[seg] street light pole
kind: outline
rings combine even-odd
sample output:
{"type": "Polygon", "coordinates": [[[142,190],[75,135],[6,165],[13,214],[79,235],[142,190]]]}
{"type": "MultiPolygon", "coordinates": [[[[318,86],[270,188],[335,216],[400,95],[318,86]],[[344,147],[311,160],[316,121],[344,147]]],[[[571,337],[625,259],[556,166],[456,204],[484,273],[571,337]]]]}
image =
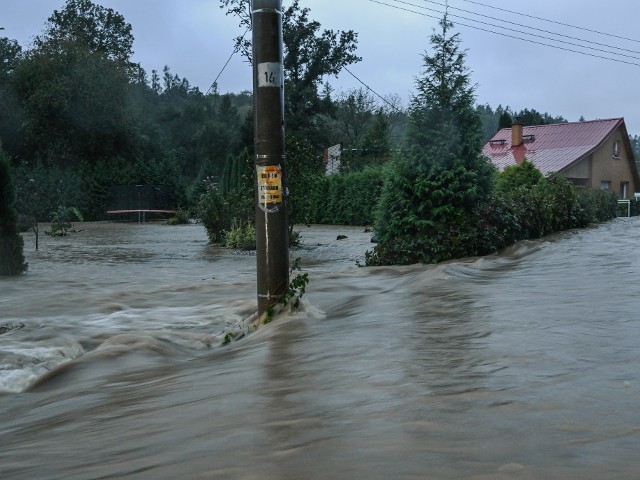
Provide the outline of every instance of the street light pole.
{"type": "Polygon", "coordinates": [[[282,0],[252,0],[253,90],[255,170],[256,174],[256,234],[258,314],[262,315],[286,293],[289,282],[288,233],[284,122],[284,87],[282,21],[282,0]]]}

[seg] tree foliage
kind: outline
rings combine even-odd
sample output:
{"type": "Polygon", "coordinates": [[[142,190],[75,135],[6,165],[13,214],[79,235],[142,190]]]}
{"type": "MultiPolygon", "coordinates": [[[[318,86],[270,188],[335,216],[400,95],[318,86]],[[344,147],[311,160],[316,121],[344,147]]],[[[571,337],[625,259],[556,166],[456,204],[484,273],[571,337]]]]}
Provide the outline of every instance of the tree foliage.
{"type": "Polygon", "coordinates": [[[507,166],[497,177],[496,188],[496,192],[500,195],[508,197],[519,188],[531,189],[537,186],[543,179],[542,173],[536,168],[534,164],[526,159],[519,164],[507,166]]]}
{"type": "MultiPolygon", "coordinates": [[[[426,52],[423,56],[423,72],[416,80],[416,91],[409,108],[408,145],[410,152],[419,155],[429,163],[438,162],[449,164],[459,158],[467,159],[477,156],[482,144],[480,119],[474,108],[475,96],[469,73],[465,63],[466,52],[460,49],[460,33],[450,34],[453,26],[446,15],[440,22],[441,32],[434,32],[431,36],[432,54],[426,52]]],[[[421,165],[423,171],[428,165],[421,165]]]]}
{"type": "Polygon", "coordinates": [[[319,89],[324,78],[331,75],[338,75],[344,67],[362,60],[356,55],[357,43],[357,34],[351,30],[345,31],[322,30],[319,22],[309,19],[309,8],[300,8],[298,0],[294,0],[290,6],[284,10],[283,17],[284,66],[285,70],[285,112],[288,125],[303,132],[308,131],[313,127],[311,120],[317,114],[322,112],[319,94],[319,89]]]}
{"type": "Polygon", "coordinates": [[[306,223],[310,222],[309,213],[313,206],[311,192],[317,179],[324,175],[324,167],[321,156],[315,152],[310,142],[294,135],[287,135],[286,141],[287,157],[287,185],[289,193],[288,198],[288,214],[290,226],[290,235],[295,224],[306,223]]]}
{"type": "Polygon", "coordinates": [[[0,58],[2,66],[0,77],[0,136],[14,164],[16,187],[20,193],[17,208],[44,221],[60,205],[75,205],[88,220],[104,218],[111,184],[161,184],[170,186],[173,206],[194,206],[203,189],[202,179],[221,174],[227,156],[239,154],[252,137],[240,129],[241,119],[246,117],[251,105],[251,92],[221,95],[216,91],[206,96],[166,66],[160,74],[154,71],[149,82],[144,76],[144,72],[130,63],[132,41],[131,28],[118,13],[86,0],[69,0],[61,10],[54,13],[29,50],[23,52],[15,41],[0,39],[0,58]]]}
{"type": "MultiPolygon", "coordinates": [[[[299,0],[293,0],[289,6],[283,9],[283,35],[284,51],[283,66],[285,73],[285,119],[288,131],[292,133],[299,133],[311,139],[322,131],[316,127],[317,116],[324,111],[320,93],[323,81],[328,76],[336,76],[344,67],[362,60],[356,55],[357,43],[357,34],[351,30],[345,31],[336,31],[322,28],[320,23],[309,18],[310,8],[300,7],[299,0]]],[[[238,16],[241,28],[249,30],[251,26],[251,17],[250,2],[246,0],[221,0],[221,8],[227,8],[227,14],[238,16]]],[[[246,33],[236,38],[236,44],[246,58],[251,59],[251,41],[247,39],[246,33]]]]}
{"type": "Polygon", "coordinates": [[[103,159],[118,156],[129,156],[134,148],[131,141],[135,136],[128,109],[129,91],[129,82],[123,70],[114,67],[113,62],[103,57],[92,54],[90,50],[78,45],[54,54],[48,51],[32,50],[15,71],[15,90],[24,110],[25,121],[24,132],[28,156],[49,165],[54,161],[65,167],[76,167],[85,159],[103,159]]]}
{"type": "Polygon", "coordinates": [[[441,31],[429,37],[433,53],[423,55],[424,71],[416,81],[417,92],[412,101],[410,108],[407,144],[403,156],[389,165],[376,215],[375,229],[379,243],[367,260],[370,264],[434,262],[476,253],[475,227],[479,214],[479,207],[488,201],[492,190],[494,171],[488,160],[480,155],[481,141],[481,121],[474,108],[474,89],[464,62],[466,53],[459,49],[459,34],[451,35],[452,24],[445,15],[440,24],[441,31]]]}
{"type": "Polygon", "coordinates": [[[20,140],[19,130],[24,121],[22,113],[22,108],[14,90],[13,73],[23,57],[22,48],[17,41],[4,37],[0,37],[0,113],[0,139],[3,143],[5,148],[16,153],[21,153],[22,147],[20,140]]]}
{"type": "Polygon", "coordinates": [[[0,147],[0,276],[5,276],[16,275],[24,272],[27,268],[23,252],[23,240],[18,231],[18,220],[17,213],[14,207],[15,192],[8,158],[0,147]]]}
{"type": "MultiPolygon", "coordinates": [[[[632,149],[634,154],[636,165],[639,166],[640,164],[640,136],[636,135],[630,135],[629,137],[632,149]]],[[[640,166],[639,169],[640,171],[640,166]]]]}
{"type": "Polygon", "coordinates": [[[568,122],[562,115],[554,116],[546,112],[542,113],[533,108],[525,108],[519,111],[512,110],[509,106],[505,107],[499,105],[494,111],[490,105],[476,105],[476,111],[480,116],[483,127],[483,143],[485,143],[499,130],[505,128],[511,128],[514,122],[517,121],[527,126],[561,123],[568,122]]]}
{"type": "Polygon", "coordinates": [[[53,54],[62,54],[68,50],[71,45],[81,45],[94,54],[98,54],[109,60],[114,61],[124,66],[128,64],[133,53],[133,38],[131,25],[125,21],[124,17],[110,8],[106,8],[89,0],[68,0],[60,11],[55,10],[49,18],[44,32],[34,38],[35,49],[39,51],[47,51],[53,54]]]}

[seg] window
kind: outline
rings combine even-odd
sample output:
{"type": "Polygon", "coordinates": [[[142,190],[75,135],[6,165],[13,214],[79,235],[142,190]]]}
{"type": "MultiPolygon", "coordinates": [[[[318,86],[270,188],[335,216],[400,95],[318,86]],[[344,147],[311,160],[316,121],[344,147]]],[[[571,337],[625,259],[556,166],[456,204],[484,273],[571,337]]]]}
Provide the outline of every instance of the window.
{"type": "Polygon", "coordinates": [[[601,189],[604,190],[610,190],[610,181],[601,181],[600,186],[601,189]]]}
{"type": "Polygon", "coordinates": [[[628,186],[629,182],[620,182],[620,197],[621,199],[625,199],[627,198],[628,190],[628,186]]]}
{"type": "Polygon", "coordinates": [[[613,145],[613,157],[617,159],[620,158],[620,145],[619,140],[614,140],[613,145]]]}

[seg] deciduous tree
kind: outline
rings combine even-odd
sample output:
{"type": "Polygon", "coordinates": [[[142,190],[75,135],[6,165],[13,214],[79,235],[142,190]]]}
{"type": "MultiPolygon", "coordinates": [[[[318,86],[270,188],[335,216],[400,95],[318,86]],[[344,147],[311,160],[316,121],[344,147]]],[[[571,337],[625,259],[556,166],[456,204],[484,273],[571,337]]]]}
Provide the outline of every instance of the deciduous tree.
{"type": "Polygon", "coordinates": [[[48,20],[44,32],[34,38],[34,47],[38,50],[48,50],[60,53],[65,52],[70,44],[82,44],[92,53],[103,55],[108,59],[124,65],[128,63],[133,53],[133,44],[134,38],[131,32],[132,28],[130,24],[125,21],[124,17],[110,8],[104,7],[89,0],[68,0],[60,11],[55,10],[48,20]]]}
{"type": "MultiPolygon", "coordinates": [[[[356,55],[357,43],[357,33],[351,30],[345,31],[336,31],[322,28],[320,23],[309,18],[310,8],[300,7],[299,0],[294,0],[283,10],[283,29],[285,85],[285,111],[288,133],[299,132],[312,139],[314,135],[309,135],[314,129],[314,120],[316,115],[322,112],[323,103],[320,96],[323,81],[327,76],[336,75],[345,67],[362,59],[356,55]]],[[[251,28],[250,0],[221,0],[221,8],[227,8],[227,13],[239,17],[241,28],[248,30],[251,28]]],[[[244,34],[236,38],[236,44],[246,58],[251,59],[251,43],[244,34]]]]}

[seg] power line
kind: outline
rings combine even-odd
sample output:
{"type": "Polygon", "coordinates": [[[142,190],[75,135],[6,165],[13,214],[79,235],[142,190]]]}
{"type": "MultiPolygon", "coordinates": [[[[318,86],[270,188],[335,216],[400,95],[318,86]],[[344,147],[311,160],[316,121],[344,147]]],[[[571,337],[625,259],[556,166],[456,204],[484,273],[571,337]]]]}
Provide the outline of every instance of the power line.
{"type": "Polygon", "coordinates": [[[359,82],[366,88],[388,105],[392,109],[398,113],[403,113],[401,110],[379,94],[363,81],[349,70],[346,66],[341,67],[359,82]]]}
{"type": "MultiPolygon", "coordinates": [[[[534,44],[536,44],[583,55],[636,66],[640,67],[640,63],[637,63],[595,54],[560,46],[521,37],[501,32],[495,31],[472,25],[467,24],[460,22],[455,22],[459,25],[493,34],[515,39],[534,44]]],[[[399,10],[400,10],[440,20],[442,18],[422,12],[420,12],[396,5],[389,4],[379,0],[369,0],[370,2],[375,3],[399,10]]],[[[581,48],[588,48],[590,47],[585,47],[581,46],[581,48]]],[[[398,0],[389,0],[392,1],[400,1],[398,0]]]]}
{"type": "MultiPolygon", "coordinates": [[[[493,16],[483,14],[472,11],[451,6],[432,0],[422,0],[422,1],[440,6],[452,10],[456,10],[481,17],[490,19],[533,30],[573,40],[617,50],[640,54],[640,51],[612,45],[601,43],[595,41],[564,34],[551,31],[515,22],[501,18],[497,18],[493,16]]],[[[480,23],[484,23],[477,20],[451,14],[453,16],[480,23]]],[[[486,24],[500,28],[499,26],[488,23],[486,24]]],[[[425,7],[417,7],[428,9],[434,11],[438,11],[425,7]]],[[[585,47],[581,45],[576,45],[585,48],[593,48],[591,47],[585,47]]],[[[624,55],[613,52],[609,52],[618,55],[624,55]]],[[[418,6],[413,4],[409,4],[413,6],[418,6]]],[[[400,2],[404,4],[408,2],[400,2]]],[[[574,28],[580,28],[579,26],[574,28]]],[[[546,36],[541,38],[547,38],[546,36]]],[[[638,58],[637,56],[632,58],[638,58]]]]}
{"type": "MultiPolygon", "coordinates": [[[[555,42],[559,42],[560,40],[542,35],[530,33],[504,26],[499,25],[454,14],[450,14],[450,17],[459,18],[480,24],[522,34],[555,42]]],[[[592,47],[578,44],[572,42],[564,41],[563,43],[580,48],[584,48],[608,54],[620,56],[640,60],[640,57],[625,54],[601,49],[596,47],[592,47]]],[[[505,20],[488,17],[500,21],[531,29],[541,31],[555,35],[575,39],[587,43],[597,43],[590,41],[564,35],[519,24],[505,20]]],[[[413,3],[401,0],[391,0],[393,1],[413,7],[432,11],[441,14],[446,14],[443,11],[423,6],[417,5],[413,3]]],[[[424,1],[437,4],[449,9],[455,9],[455,7],[450,7],[440,3],[428,0],[422,0],[424,1]]],[[[640,54],[640,52],[632,50],[627,51],[640,54]]],[[[488,16],[468,12],[470,13],[484,17],[488,16]]],[[[617,49],[617,47],[613,47],[606,45],[607,47],[617,49]]]]}
{"type": "MultiPolygon", "coordinates": [[[[217,82],[220,77],[235,54],[239,51],[240,47],[238,42],[235,47],[231,54],[214,80],[209,88],[204,95],[204,96],[208,95],[211,90],[217,85],[217,82]]],[[[251,28],[247,28],[241,38],[243,39],[249,31],[251,28]]]]}
{"type": "Polygon", "coordinates": [[[463,0],[463,1],[474,4],[506,12],[531,18],[572,28],[587,31],[593,33],[638,43],[640,43],[640,40],[630,38],[609,33],[578,26],[573,25],[532,15],[510,10],[503,8],[497,7],[472,0],[463,0]]]}

